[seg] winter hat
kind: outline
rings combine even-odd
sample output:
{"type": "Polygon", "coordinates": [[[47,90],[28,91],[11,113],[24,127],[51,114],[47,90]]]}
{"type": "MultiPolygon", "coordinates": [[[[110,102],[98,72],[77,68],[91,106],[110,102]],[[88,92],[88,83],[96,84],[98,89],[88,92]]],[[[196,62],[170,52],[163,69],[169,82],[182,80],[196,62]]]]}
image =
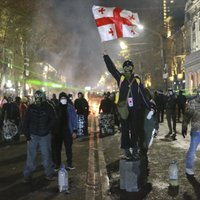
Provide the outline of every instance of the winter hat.
{"type": "Polygon", "coordinates": [[[132,61],[128,60],[126,60],[123,64],[123,69],[126,65],[126,67],[130,66],[134,67],[134,65],[132,61]]]}
{"type": "Polygon", "coordinates": [[[64,98],[68,99],[68,97],[66,93],[65,92],[61,92],[59,95],[59,101],[62,97],[66,97],[64,98]]]}

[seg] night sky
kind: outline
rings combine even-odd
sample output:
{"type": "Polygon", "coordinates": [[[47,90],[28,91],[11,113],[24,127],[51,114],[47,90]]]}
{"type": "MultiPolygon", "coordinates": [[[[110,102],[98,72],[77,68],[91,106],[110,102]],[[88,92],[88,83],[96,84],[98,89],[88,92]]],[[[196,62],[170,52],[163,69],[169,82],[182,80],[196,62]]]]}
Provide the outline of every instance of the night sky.
{"type": "MultiPolygon", "coordinates": [[[[88,85],[95,86],[99,80],[101,74],[105,72],[106,68],[102,56],[103,48],[92,13],[92,5],[100,5],[110,7],[120,7],[138,13],[141,23],[157,31],[162,27],[162,4],[161,0],[131,0],[105,0],[101,1],[93,0],[48,0],[43,3],[39,8],[34,19],[33,28],[37,31],[38,26],[42,29],[48,29],[50,33],[52,29],[57,31],[57,39],[54,41],[56,48],[48,49],[38,49],[38,52],[42,55],[44,60],[50,63],[58,69],[63,71],[67,78],[67,83],[75,85],[88,85]]],[[[108,48],[108,52],[111,56],[115,57],[119,50],[118,41],[115,40],[110,42],[106,42],[106,48],[108,48]]],[[[184,5],[182,4],[176,8],[183,12],[184,5]]],[[[183,18],[182,14],[178,13],[179,18],[183,18]]],[[[141,39],[130,39],[135,42],[141,39]]],[[[129,38],[127,42],[131,42],[129,38]]]]}

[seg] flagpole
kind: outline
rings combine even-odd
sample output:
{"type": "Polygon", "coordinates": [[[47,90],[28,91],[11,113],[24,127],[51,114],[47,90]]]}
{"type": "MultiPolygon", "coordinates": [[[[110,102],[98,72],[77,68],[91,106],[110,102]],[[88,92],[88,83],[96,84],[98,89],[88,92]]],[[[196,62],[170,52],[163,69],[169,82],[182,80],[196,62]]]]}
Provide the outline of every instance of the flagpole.
{"type": "Polygon", "coordinates": [[[106,47],[105,42],[102,42],[103,52],[104,55],[107,55],[107,51],[106,47]]]}

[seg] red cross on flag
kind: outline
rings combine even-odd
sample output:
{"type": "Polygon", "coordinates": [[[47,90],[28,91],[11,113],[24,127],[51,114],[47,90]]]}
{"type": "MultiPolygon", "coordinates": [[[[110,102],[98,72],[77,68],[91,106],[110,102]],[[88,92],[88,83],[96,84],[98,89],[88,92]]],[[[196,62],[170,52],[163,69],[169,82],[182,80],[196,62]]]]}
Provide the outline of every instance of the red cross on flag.
{"type": "Polygon", "coordinates": [[[138,36],[137,27],[139,23],[139,21],[138,14],[127,10],[122,10],[121,8],[115,7],[111,7],[95,6],[95,4],[92,8],[93,13],[98,29],[101,39],[102,42],[124,37],[134,37],[138,36]]]}

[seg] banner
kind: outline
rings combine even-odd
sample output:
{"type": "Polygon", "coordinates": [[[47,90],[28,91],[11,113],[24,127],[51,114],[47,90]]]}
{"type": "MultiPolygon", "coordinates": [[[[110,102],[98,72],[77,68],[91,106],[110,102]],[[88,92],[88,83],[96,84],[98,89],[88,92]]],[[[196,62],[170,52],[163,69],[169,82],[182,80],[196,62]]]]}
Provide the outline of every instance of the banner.
{"type": "Polygon", "coordinates": [[[129,37],[131,38],[136,37],[140,34],[136,31],[138,27],[136,26],[140,24],[138,14],[133,12],[116,7],[111,7],[95,6],[95,4],[92,8],[93,13],[98,29],[101,39],[102,42],[125,37],[129,37]]]}

